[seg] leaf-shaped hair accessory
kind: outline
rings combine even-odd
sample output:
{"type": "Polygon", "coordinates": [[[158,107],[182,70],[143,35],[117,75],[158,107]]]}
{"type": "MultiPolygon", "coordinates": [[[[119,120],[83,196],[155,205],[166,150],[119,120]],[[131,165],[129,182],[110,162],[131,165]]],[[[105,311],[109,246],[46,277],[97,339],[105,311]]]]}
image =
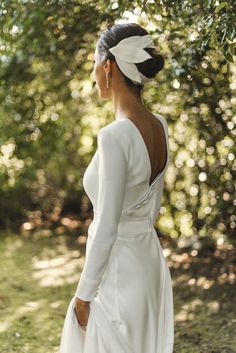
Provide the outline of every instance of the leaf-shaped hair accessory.
{"type": "Polygon", "coordinates": [[[115,46],[108,50],[114,55],[117,64],[120,69],[124,74],[126,76],[131,79],[135,83],[142,84],[147,82],[153,80],[153,78],[148,78],[141,73],[137,68],[136,63],[140,63],[152,57],[143,49],[147,47],[155,48],[152,38],[148,34],[143,36],[137,36],[139,35],[128,37],[122,40],[115,46]]]}

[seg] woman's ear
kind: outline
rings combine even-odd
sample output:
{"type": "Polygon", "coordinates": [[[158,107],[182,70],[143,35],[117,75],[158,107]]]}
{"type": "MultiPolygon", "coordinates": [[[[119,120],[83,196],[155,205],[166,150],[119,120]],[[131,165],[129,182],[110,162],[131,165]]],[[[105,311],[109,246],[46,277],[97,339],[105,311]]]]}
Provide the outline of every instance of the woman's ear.
{"type": "Polygon", "coordinates": [[[105,73],[112,74],[112,64],[110,59],[107,59],[104,63],[104,69],[105,73]]]}

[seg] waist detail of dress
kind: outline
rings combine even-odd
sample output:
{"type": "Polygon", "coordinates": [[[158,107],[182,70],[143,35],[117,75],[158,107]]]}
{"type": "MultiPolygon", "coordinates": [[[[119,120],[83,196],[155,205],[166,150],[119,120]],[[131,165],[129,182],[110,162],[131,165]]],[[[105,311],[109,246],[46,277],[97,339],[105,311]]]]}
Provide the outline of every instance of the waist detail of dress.
{"type": "MultiPolygon", "coordinates": [[[[119,222],[117,232],[118,232],[117,237],[117,239],[123,239],[123,240],[136,237],[136,236],[144,234],[153,230],[154,228],[151,218],[147,216],[145,217],[130,217],[125,216],[121,217],[119,222]]],[[[92,222],[91,222],[89,226],[88,233],[89,236],[93,236],[93,232],[95,231],[96,227],[96,212],[94,212],[94,218],[92,222]]]]}
{"type": "Polygon", "coordinates": [[[123,220],[122,217],[118,225],[118,239],[120,238],[121,239],[138,236],[139,234],[143,234],[151,231],[152,223],[151,219],[148,217],[137,217],[139,218],[131,217],[125,217],[123,220]]]}

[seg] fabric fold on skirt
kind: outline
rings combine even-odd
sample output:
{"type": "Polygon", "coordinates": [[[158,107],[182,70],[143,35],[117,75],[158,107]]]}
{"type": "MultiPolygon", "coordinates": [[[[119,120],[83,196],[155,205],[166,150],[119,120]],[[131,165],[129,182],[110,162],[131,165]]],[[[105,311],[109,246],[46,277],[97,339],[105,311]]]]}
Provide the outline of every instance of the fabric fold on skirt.
{"type": "Polygon", "coordinates": [[[88,322],[86,329],[82,328],[79,324],[74,309],[75,296],[70,301],[67,311],[62,332],[60,348],[60,353],[85,353],[98,352],[109,353],[113,352],[118,353],[135,353],[124,340],[118,328],[119,322],[113,322],[108,319],[102,305],[96,297],[90,304],[90,312],[88,322]]]}

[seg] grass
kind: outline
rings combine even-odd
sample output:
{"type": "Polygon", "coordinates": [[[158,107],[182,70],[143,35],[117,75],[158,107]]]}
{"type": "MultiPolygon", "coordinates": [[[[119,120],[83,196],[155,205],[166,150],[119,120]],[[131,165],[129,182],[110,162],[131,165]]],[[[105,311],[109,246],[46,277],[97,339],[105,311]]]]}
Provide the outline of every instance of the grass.
{"type": "MultiPolygon", "coordinates": [[[[46,353],[54,353],[58,352],[62,327],[69,302],[75,291],[83,264],[85,249],[85,235],[78,236],[41,230],[33,233],[24,232],[20,235],[9,233],[0,234],[0,284],[0,309],[1,313],[0,330],[0,353],[46,353]]],[[[175,342],[174,353],[236,353],[235,278],[235,254],[231,247],[219,249],[213,253],[201,253],[197,257],[179,250],[172,250],[167,259],[172,274],[175,311],[175,342]]],[[[168,245],[161,238],[164,250],[168,245]]]]}

